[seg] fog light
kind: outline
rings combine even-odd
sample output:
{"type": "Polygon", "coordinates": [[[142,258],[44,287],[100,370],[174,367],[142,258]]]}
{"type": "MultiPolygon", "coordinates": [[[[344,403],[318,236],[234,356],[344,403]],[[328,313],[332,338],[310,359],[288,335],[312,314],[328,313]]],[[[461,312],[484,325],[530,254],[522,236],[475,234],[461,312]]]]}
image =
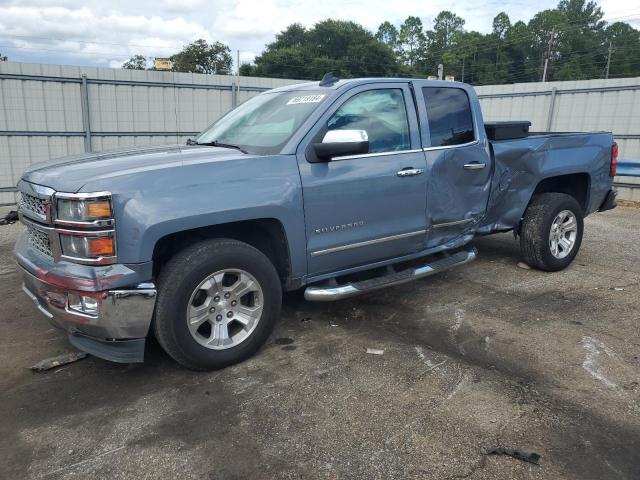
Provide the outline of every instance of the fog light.
{"type": "Polygon", "coordinates": [[[70,310],[73,310],[86,315],[94,316],[98,315],[99,304],[98,299],[93,297],[81,295],[76,293],[68,293],[68,305],[70,310]]]}

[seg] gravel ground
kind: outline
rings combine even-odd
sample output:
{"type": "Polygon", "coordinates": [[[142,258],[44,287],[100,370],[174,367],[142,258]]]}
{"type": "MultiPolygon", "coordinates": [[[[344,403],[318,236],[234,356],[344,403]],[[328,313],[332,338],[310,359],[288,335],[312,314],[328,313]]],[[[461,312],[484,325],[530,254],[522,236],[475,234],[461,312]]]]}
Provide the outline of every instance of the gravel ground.
{"type": "Polygon", "coordinates": [[[20,225],[0,227],[0,284],[2,296],[0,331],[0,478],[83,478],[203,478],[510,479],[640,479],[640,248],[640,208],[622,208],[588,217],[582,250],[570,268],[554,274],[519,268],[519,246],[509,233],[476,240],[479,260],[438,276],[354,299],[328,304],[306,303],[299,291],[285,297],[283,316],[267,345],[252,360],[214,373],[195,373],[179,368],[154,344],[149,345],[145,364],[126,366],[89,358],[47,373],[33,374],[27,367],[42,359],[71,350],[64,335],[50,326],[20,290],[20,280],[10,254],[20,225]],[[522,449],[542,455],[539,466],[505,456],[483,455],[480,449],[497,446],[522,449]],[[382,355],[367,354],[367,348],[384,350],[382,355]]]}

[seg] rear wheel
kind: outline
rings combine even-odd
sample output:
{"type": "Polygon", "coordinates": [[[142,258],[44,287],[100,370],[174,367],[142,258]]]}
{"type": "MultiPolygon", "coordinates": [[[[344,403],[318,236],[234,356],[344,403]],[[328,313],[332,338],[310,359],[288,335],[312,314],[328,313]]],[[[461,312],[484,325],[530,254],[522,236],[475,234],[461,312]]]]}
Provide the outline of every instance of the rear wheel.
{"type": "Polygon", "coordinates": [[[268,337],[280,313],[281,301],[281,287],[279,277],[272,263],[262,252],[247,244],[235,240],[217,239],[190,246],[171,259],[162,272],[159,279],[159,290],[154,327],[156,336],[163,349],[180,364],[195,370],[207,370],[220,368],[242,361],[257,351],[268,337]]]}
{"type": "Polygon", "coordinates": [[[544,193],[534,197],[526,210],[521,228],[520,237],[521,250],[525,260],[528,264],[536,268],[547,271],[556,271],[566,268],[573,260],[579,251],[583,234],[583,210],[573,196],[561,193],[544,193]]]}

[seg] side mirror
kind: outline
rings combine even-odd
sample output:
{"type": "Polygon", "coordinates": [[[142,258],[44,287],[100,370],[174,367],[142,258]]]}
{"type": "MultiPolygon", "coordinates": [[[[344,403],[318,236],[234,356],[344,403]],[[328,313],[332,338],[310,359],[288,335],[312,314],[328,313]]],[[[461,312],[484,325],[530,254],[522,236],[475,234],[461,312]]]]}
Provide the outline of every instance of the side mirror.
{"type": "Polygon", "coordinates": [[[322,142],[313,144],[316,155],[321,161],[329,161],[334,157],[368,153],[369,149],[368,133],[364,130],[329,130],[325,135],[322,142]]]}

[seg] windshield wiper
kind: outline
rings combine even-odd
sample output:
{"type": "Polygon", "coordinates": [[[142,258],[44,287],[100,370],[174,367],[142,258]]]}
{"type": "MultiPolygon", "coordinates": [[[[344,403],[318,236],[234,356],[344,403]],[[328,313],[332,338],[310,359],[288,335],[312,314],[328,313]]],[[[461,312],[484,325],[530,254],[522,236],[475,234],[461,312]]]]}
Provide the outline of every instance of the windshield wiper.
{"type": "Polygon", "coordinates": [[[238,150],[245,154],[249,153],[247,151],[238,145],[231,144],[227,143],[223,143],[216,140],[209,142],[197,142],[192,139],[187,140],[187,145],[197,145],[212,146],[224,148],[229,148],[238,150]]]}

